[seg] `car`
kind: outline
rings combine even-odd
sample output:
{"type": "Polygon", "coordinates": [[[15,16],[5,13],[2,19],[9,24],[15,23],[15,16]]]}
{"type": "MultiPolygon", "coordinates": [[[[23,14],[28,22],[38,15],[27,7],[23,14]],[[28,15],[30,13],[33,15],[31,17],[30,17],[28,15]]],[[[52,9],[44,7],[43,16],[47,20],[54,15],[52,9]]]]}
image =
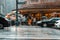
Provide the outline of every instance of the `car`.
{"type": "Polygon", "coordinates": [[[60,20],[60,18],[52,18],[50,19],[46,19],[39,21],[38,20],[36,24],[39,26],[44,27],[52,27],[56,25],[54,25],[55,21],[60,20]]]}
{"type": "Polygon", "coordinates": [[[0,29],[4,29],[4,27],[9,27],[10,25],[9,20],[5,18],[1,13],[0,16],[0,29]]]}
{"type": "Polygon", "coordinates": [[[57,20],[55,23],[54,29],[55,28],[60,28],[60,20],[57,20]]]}
{"type": "MultiPolygon", "coordinates": [[[[5,16],[6,18],[11,20],[10,24],[12,25],[10,26],[14,26],[16,23],[16,11],[14,11],[9,13],[5,16]]],[[[18,25],[22,23],[20,22],[23,22],[25,19],[25,17],[21,14],[18,12],[18,25]]]]}

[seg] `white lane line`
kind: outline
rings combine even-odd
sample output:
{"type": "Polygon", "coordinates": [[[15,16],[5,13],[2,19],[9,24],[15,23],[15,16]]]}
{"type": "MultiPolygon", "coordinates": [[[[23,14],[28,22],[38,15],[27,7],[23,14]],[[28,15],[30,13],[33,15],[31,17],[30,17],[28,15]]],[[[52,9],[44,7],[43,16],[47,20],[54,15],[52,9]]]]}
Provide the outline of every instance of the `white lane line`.
{"type": "Polygon", "coordinates": [[[0,38],[5,38],[16,39],[60,39],[59,37],[54,38],[52,37],[53,38],[49,37],[2,37],[0,38]]]}
{"type": "Polygon", "coordinates": [[[6,38],[17,39],[60,39],[60,37],[58,36],[45,36],[47,35],[42,36],[38,37],[40,36],[35,37],[37,36],[34,37],[30,36],[32,37],[28,36],[23,36],[11,35],[0,35],[0,38],[6,38]]]}

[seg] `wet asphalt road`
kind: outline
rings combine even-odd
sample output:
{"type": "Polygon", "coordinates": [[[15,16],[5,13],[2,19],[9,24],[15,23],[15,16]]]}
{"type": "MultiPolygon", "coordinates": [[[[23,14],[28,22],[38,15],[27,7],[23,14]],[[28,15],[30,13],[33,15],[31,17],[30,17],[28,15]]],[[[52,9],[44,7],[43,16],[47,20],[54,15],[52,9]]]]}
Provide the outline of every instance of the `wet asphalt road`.
{"type": "Polygon", "coordinates": [[[42,28],[38,26],[22,26],[22,25],[18,27],[14,26],[9,27],[7,31],[5,27],[5,29],[1,29],[0,32],[0,40],[26,40],[30,39],[28,40],[33,39],[60,39],[60,30],[51,28],[42,28]]]}

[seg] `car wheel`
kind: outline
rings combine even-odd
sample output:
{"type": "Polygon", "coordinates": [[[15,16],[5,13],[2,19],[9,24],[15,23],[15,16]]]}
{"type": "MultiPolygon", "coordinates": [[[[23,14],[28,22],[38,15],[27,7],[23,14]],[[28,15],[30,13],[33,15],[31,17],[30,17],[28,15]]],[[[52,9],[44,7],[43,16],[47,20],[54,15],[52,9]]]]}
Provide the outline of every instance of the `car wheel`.
{"type": "Polygon", "coordinates": [[[43,27],[47,27],[47,24],[45,23],[44,22],[43,27]]]}
{"type": "Polygon", "coordinates": [[[0,24],[0,29],[4,28],[3,27],[3,24],[0,24]]]}

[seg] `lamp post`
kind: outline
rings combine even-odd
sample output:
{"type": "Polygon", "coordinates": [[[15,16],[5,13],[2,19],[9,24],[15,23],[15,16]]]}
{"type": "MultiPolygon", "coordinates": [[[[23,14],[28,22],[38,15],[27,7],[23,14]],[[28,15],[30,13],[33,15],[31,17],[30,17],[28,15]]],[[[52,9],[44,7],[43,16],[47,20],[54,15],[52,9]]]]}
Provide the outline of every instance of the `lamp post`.
{"type": "Polygon", "coordinates": [[[18,26],[18,0],[16,0],[16,26],[18,26]]]}
{"type": "Polygon", "coordinates": [[[23,1],[25,2],[18,2],[18,0],[16,0],[16,26],[20,25],[18,23],[18,4],[25,4],[27,2],[23,1]]]}

